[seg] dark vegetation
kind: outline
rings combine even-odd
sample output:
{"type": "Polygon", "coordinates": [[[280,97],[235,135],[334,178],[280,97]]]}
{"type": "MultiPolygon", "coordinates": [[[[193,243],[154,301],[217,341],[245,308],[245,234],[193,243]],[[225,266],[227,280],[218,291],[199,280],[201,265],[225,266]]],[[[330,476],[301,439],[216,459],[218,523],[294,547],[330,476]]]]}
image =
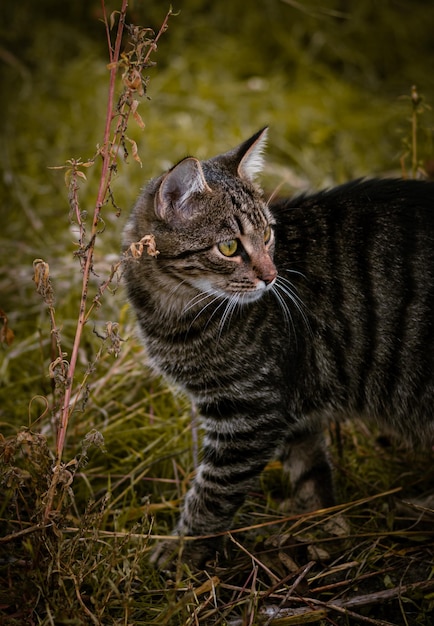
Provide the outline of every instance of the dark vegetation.
{"type": "MultiPolygon", "coordinates": [[[[117,273],[121,226],[143,182],[188,153],[204,158],[229,148],[266,124],[271,125],[269,163],[263,181],[270,192],[281,184],[280,194],[333,184],[355,177],[388,174],[433,175],[432,113],[427,103],[434,102],[433,47],[434,6],[424,1],[387,0],[378,2],[263,0],[257,3],[186,0],[172,6],[175,13],[151,58],[157,66],[142,65],[150,84],[129,85],[131,98],[140,100],[138,114],[115,136],[120,156],[108,164],[109,188],[100,206],[99,186],[105,171],[104,133],[110,72],[102,5],[98,0],[5,2],[0,6],[1,241],[0,258],[0,624],[229,624],[431,624],[434,605],[433,518],[422,499],[433,486],[432,453],[410,452],[358,424],[344,425],[330,433],[341,507],[301,518],[285,512],[279,465],[269,466],[256,493],[251,493],[228,541],[229,560],[199,576],[180,566],[176,581],[167,581],[146,562],[154,537],[169,533],[197,461],[197,432],[189,404],[149,375],[117,273]],[[78,344],[76,333],[86,261],[90,261],[86,320],[78,344]],[[68,381],[74,345],[78,348],[72,386],[68,381]],[[61,420],[66,418],[63,441],[56,435],[61,420]],[[343,513],[350,532],[338,533],[343,513]],[[71,392],[66,413],[61,408],[67,389],[71,392]],[[420,498],[417,504],[401,505],[407,498],[420,498]]],[[[131,3],[126,22],[159,31],[169,8],[156,1],[131,3]]],[[[121,49],[132,51],[134,34],[124,29],[121,49]]],[[[114,106],[126,84],[118,71],[114,106]]],[[[121,10],[121,1],[110,0],[106,13],[121,10]]],[[[119,14],[110,35],[114,45],[119,14]]],[[[113,122],[127,118],[130,105],[113,122]]]]}

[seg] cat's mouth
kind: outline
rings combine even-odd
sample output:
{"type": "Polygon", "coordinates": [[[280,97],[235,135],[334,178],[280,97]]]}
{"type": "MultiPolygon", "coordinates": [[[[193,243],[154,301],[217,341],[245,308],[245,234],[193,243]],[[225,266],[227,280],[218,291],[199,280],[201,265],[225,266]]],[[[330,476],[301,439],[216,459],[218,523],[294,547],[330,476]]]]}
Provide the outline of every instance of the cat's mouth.
{"type": "Polygon", "coordinates": [[[277,279],[267,282],[260,280],[253,286],[250,288],[238,288],[234,285],[232,288],[224,289],[214,286],[206,285],[201,281],[201,285],[197,284],[196,287],[199,287],[203,293],[215,298],[232,301],[234,304],[243,305],[250,304],[259,300],[267,291],[271,291],[277,279]]]}
{"type": "Polygon", "coordinates": [[[184,313],[188,312],[199,307],[202,311],[208,308],[211,304],[216,304],[218,309],[226,303],[231,311],[236,307],[248,305],[258,301],[263,297],[266,292],[272,291],[276,281],[275,279],[268,283],[260,280],[255,285],[250,288],[241,288],[237,289],[235,285],[226,289],[219,286],[210,284],[207,280],[202,278],[197,280],[191,281],[191,285],[200,291],[196,296],[189,300],[188,304],[184,309],[184,313]]]}
{"type": "Polygon", "coordinates": [[[255,287],[255,289],[247,291],[239,292],[240,304],[245,304],[257,301],[268,291],[271,291],[276,281],[276,277],[272,281],[268,282],[263,281],[259,280],[255,287]]]}

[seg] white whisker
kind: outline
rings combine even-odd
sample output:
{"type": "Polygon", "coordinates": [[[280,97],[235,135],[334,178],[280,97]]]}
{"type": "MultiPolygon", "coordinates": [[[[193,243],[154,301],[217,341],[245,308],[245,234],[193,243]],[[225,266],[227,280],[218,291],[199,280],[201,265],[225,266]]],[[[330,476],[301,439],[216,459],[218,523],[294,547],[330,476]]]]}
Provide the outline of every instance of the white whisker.
{"type": "Polygon", "coordinates": [[[216,296],[213,292],[200,292],[193,297],[186,305],[181,313],[186,314],[190,310],[209,298],[214,296],[213,300],[210,301],[207,306],[213,302],[216,296]]]}
{"type": "Polygon", "coordinates": [[[237,306],[240,298],[236,295],[231,295],[226,301],[226,306],[220,321],[219,326],[219,331],[218,338],[220,339],[225,324],[230,325],[234,312],[237,306]]]}
{"type": "MultiPolygon", "coordinates": [[[[307,329],[311,332],[311,329],[308,317],[306,311],[306,306],[299,296],[296,289],[290,280],[279,275],[277,278],[272,290],[278,301],[281,307],[287,324],[290,324],[295,334],[295,327],[291,311],[286,301],[286,297],[296,309],[305,323],[307,329]]],[[[303,276],[300,272],[294,271],[290,272],[303,276]]]]}
{"type": "Polygon", "coordinates": [[[229,298],[225,296],[217,295],[213,301],[214,302],[220,299],[222,300],[214,310],[209,318],[206,323],[205,328],[208,326],[214,316],[219,310],[222,306],[226,304],[229,298]]]}
{"type": "Polygon", "coordinates": [[[282,310],[285,320],[286,325],[291,326],[295,335],[295,328],[291,312],[284,298],[280,293],[277,284],[273,289],[273,294],[276,298],[282,310]]]}
{"type": "Polygon", "coordinates": [[[240,301],[240,294],[225,295],[211,288],[198,293],[188,301],[183,310],[183,315],[197,308],[199,309],[192,319],[188,328],[188,332],[197,320],[211,305],[215,305],[204,326],[204,331],[213,319],[219,312],[224,307],[218,323],[218,340],[220,338],[226,325],[227,328],[230,324],[235,311],[240,301]]]}
{"type": "Polygon", "coordinates": [[[221,300],[217,306],[215,307],[205,324],[204,329],[206,329],[215,315],[222,306],[226,303],[228,298],[211,288],[204,291],[201,291],[192,298],[183,309],[183,314],[185,314],[192,309],[200,307],[198,311],[191,321],[187,331],[188,334],[193,325],[202,314],[212,305],[221,300]],[[206,302],[207,304],[201,305],[206,302]]]}

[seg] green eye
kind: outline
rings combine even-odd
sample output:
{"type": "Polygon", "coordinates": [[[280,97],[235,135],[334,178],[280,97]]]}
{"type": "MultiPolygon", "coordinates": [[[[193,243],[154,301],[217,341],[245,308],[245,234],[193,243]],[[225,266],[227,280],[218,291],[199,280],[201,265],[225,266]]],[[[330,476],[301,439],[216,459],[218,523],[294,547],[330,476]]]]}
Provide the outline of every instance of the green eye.
{"type": "Polygon", "coordinates": [[[235,255],[238,251],[238,242],[235,238],[231,240],[225,241],[218,244],[218,248],[221,253],[225,256],[230,257],[235,255]]]}
{"type": "Polygon", "coordinates": [[[272,233],[272,230],[270,226],[268,225],[267,225],[264,232],[264,243],[266,244],[270,241],[272,233]]]}

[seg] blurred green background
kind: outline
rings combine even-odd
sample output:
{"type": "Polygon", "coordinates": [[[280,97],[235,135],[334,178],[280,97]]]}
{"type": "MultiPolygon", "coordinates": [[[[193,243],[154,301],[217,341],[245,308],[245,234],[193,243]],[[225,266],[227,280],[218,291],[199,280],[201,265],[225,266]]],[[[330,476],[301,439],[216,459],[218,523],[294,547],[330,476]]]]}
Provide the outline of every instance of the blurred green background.
{"type": "MultiPolygon", "coordinates": [[[[335,184],[356,177],[400,173],[400,157],[406,152],[410,136],[410,86],[416,84],[426,103],[434,103],[434,4],[427,0],[323,0],[287,0],[227,1],[181,0],[173,3],[173,16],[156,52],[146,98],[139,107],[147,128],[143,131],[131,121],[128,135],[138,143],[143,168],[131,158],[120,164],[112,186],[116,202],[123,210],[119,219],[110,205],[102,213],[106,227],[97,244],[93,288],[97,288],[119,251],[121,228],[140,188],[147,180],[189,153],[204,158],[229,149],[265,125],[270,125],[268,163],[263,180],[268,191],[284,182],[283,194],[335,184]]],[[[1,127],[0,190],[2,227],[0,231],[0,305],[17,337],[11,347],[0,346],[0,426],[28,421],[30,397],[48,394],[49,328],[46,310],[32,283],[32,259],[42,258],[50,264],[56,296],[56,309],[66,351],[70,346],[77,312],[81,273],[73,254],[76,232],[69,222],[67,193],[62,171],[50,169],[72,158],[90,159],[102,141],[108,84],[106,39],[99,0],[22,0],[18,2],[3,1],[0,8],[0,123],[1,127]]],[[[170,5],[159,0],[130,1],[129,22],[158,29],[170,5]]],[[[433,113],[427,107],[419,119],[418,147],[421,164],[429,164],[432,154],[433,113]]],[[[81,189],[81,209],[92,213],[99,174],[97,162],[81,189]]],[[[124,303],[121,290],[114,297],[108,296],[96,319],[116,321],[124,303]]],[[[92,352],[84,340],[83,367],[92,352]]],[[[121,3],[110,0],[107,11],[119,9],[121,3]]],[[[92,328],[86,341],[92,343],[92,328]]]]}

